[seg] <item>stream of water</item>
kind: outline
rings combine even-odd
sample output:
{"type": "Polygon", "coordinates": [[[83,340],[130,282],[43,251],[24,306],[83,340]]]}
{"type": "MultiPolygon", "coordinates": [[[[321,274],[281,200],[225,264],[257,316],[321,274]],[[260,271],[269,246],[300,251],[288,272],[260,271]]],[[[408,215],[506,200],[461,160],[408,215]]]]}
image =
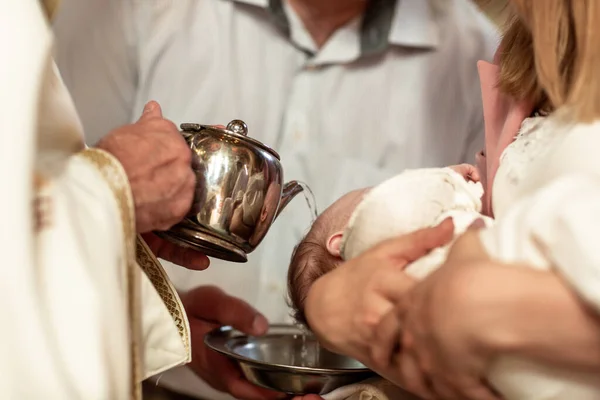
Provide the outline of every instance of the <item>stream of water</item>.
{"type": "Polygon", "coordinates": [[[311,225],[315,221],[318,215],[318,211],[316,201],[314,194],[310,188],[306,183],[298,181],[298,185],[303,188],[302,194],[303,194],[311,215],[311,225]]]}

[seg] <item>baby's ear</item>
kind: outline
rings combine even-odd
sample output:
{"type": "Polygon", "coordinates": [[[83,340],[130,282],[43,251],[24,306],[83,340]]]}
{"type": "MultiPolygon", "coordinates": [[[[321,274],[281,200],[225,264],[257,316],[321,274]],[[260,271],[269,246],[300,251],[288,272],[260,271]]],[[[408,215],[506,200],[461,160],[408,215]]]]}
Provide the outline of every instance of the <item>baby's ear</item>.
{"type": "Polygon", "coordinates": [[[327,249],[330,254],[335,257],[341,258],[340,252],[341,248],[343,233],[343,231],[339,231],[330,236],[327,241],[327,249]]]}

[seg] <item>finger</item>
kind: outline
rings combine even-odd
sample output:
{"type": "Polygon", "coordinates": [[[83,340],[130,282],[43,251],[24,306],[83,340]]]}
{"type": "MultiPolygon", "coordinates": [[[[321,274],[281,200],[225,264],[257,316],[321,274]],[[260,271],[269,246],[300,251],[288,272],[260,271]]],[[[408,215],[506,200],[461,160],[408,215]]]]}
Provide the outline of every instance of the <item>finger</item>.
{"type": "Polygon", "coordinates": [[[378,326],[375,333],[375,337],[371,345],[371,358],[375,368],[380,368],[384,370],[388,369],[391,365],[396,354],[400,348],[401,323],[395,310],[392,310],[386,314],[378,326]]]}
{"type": "Polygon", "coordinates": [[[430,385],[431,388],[435,394],[436,398],[447,400],[461,400],[464,398],[458,394],[456,390],[453,389],[450,385],[443,381],[439,379],[433,379],[430,385]]]}
{"type": "Polygon", "coordinates": [[[470,180],[474,182],[480,182],[481,180],[481,176],[479,170],[475,167],[471,166],[471,169],[469,175],[470,180]]]}
{"type": "Polygon", "coordinates": [[[192,270],[205,270],[210,264],[209,258],[205,255],[192,249],[183,248],[159,237],[153,233],[146,233],[142,235],[145,242],[155,255],[157,257],[169,261],[173,263],[192,270]]]}
{"type": "Polygon", "coordinates": [[[238,298],[228,295],[217,287],[211,286],[205,286],[196,289],[189,293],[186,310],[195,317],[214,322],[223,325],[231,326],[247,334],[254,335],[263,335],[268,329],[268,320],[246,302],[238,298]]]}
{"type": "Polygon", "coordinates": [[[142,114],[138,120],[138,122],[141,122],[157,118],[162,118],[162,110],[159,104],[155,101],[149,101],[144,107],[142,114]]]}
{"type": "Polygon", "coordinates": [[[395,308],[396,305],[406,304],[406,301],[403,301],[408,293],[414,288],[417,283],[417,281],[409,276],[401,270],[395,269],[388,269],[381,272],[382,275],[377,276],[376,287],[377,292],[382,296],[378,299],[373,299],[373,307],[377,307],[379,314],[376,315],[383,316],[395,308]]]}
{"type": "MultiPolygon", "coordinates": [[[[229,392],[229,387],[234,380],[242,379],[242,372],[238,366],[226,357],[212,350],[205,347],[204,350],[206,355],[203,365],[199,366],[201,371],[200,376],[210,384],[214,388],[220,391],[229,392]]],[[[195,360],[192,358],[192,366],[195,360]]]]}
{"type": "Polygon", "coordinates": [[[456,381],[457,385],[457,389],[459,393],[461,398],[466,398],[470,400],[502,400],[502,397],[497,394],[493,389],[480,379],[471,377],[466,377],[456,381]]]}
{"type": "Polygon", "coordinates": [[[153,190],[146,190],[139,194],[134,200],[136,204],[156,204],[175,197],[184,189],[189,189],[195,176],[191,168],[177,160],[173,160],[158,167],[153,171],[151,179],[145,182],[141,182],[141,186],[147,189],[153,188],[153,190]]]}
{"type": "Polygon", "coordinates": [[[271,400],[286,398],[285,394],[277,392],[257,386],[242,378],[238,378],[227,382],[228,392],[237,399],[250,400],[271,400]]]}
{"type": "Polygon", "coordinates": [[[477,168],[470,164],[461,164],[459,165],[451,166],[449,168],[460,174],[464,179],[468,181],[479,182],[480,178],[479,172],[477,168]]]}
{"type": "Polygon", "coordinates": [[[486,224],[483,218],[477,218],[469,225],[468,230],[477,230],[482,229],[486,227],[486,224]]]}
{"type": "Polygon", "coordinates": [[[418,367],[416,360],[413,355],[407,352],[401,352],[399,359],[399,366],[402,377],[403,386],[410,392],[422,397],[427,400],[435,398],[433,394],[427,385],[426,378],[422,373],[418,367]]]}
{"type": "Polygon", "coordinates": [[[260,387],[253,384],[246,380],[238,366],[220,355],[214,355],[219,358],[217,363],[215,357],[210,357],[212,364],[218,367],[214,371],[219,377],[225,387],[227,392],[238,399],[251,400],[267,400],[287,397],[284,394],[260,387]]]}
{"type": "Polygon", "coordinates": [[[204,270],[208,268],[210,264],[209,258],[204,254],[192,249],[184,248],[163,240],[159,248],[157,256],[161,258],[188,269],[195,270],[204,270]]]}
{"type": "Polygon", "coordinates": [[[469,164],[460,164],[458,165],[450,166],[449,168],[459,174],[466,180],[469,176],[469,164]]]}
{"type": "Polygon", "coordinates": [[[454,224],[451,218],[447,218],[438,225],[433,227],[418,230],[412,233],[388,240],[378,246],[378,250],[400,258],[408,263],[415,261],[428,253],[435,248],[443,246],[450,242],[454,235],[454,224]]]}
{"type": "Polygon", "coordinates": [[[228,392],[238,399],[251,400],[274,400],[285,396],[280,393],[258,387],[245,379],[239,367],[234,363],[220,354],[206,348],[206,362],[203,369],[206,375],[200,374],[214,388],[220,391],[228,392]]]}
{"type": "Polygon", "coordinates": [[[154,179],[148,183],[153,185],[157,188],[164,188],[164,190],[158,190],[148,191],[152,196],[146,195],[146,197],[140,196],[135,200],[136,204],[142,204],[140,215],[140,224],[144,223],[144,226],[151,226],[155,230],[168,230],[175,224],[182,220],[191,208],[194,196],[195,181],[196,177],[191,168],[179,166],[174,168],[164,167],[157,170],[154,175],[154,179]]]}

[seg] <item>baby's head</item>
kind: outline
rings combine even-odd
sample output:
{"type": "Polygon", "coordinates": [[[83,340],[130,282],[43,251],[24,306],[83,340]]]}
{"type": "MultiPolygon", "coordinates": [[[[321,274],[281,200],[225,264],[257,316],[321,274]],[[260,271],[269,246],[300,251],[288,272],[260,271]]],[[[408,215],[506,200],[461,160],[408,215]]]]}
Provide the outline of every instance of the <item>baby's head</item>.
{"type": "Polygon", "coordinates": [[[294,317],[297,322],[305,324],[304,305],[310,286],[320,277],[336,268],[342,261],[340,254],[340,247],[344,231],[353,212],[362,200],[364,195],[369,189],[361,189],[350,192],[339,199],[319,215],[304,238],[296,247],[293,252],[288,272],[288,289],[290,305],[294,311],[294,317]]]}
{"type": "MultiPolygon", "coordinates": [[[[455,233],[463,232],[474,219],[480,216],[482,185],[474,182],[478,180],[477,172],[472,166],[459,165],[448,168],[439,168],[408,170],[390,179],[371,189],[364,189],[351,192],[341,198],[323,212],[314,223],[308,233],[294,251],[288,272],[288,285],[289,299],[297,322],[305,324],[304,305],[310,286],[320,277],[336,268],[344,260],[352,259],[368,249],[385,240],[440,223],[446,217],[451,216],[455,223],[455,233]]],[[[412,272],[419,274],[429,269],[417,268],[412,272]]]]}

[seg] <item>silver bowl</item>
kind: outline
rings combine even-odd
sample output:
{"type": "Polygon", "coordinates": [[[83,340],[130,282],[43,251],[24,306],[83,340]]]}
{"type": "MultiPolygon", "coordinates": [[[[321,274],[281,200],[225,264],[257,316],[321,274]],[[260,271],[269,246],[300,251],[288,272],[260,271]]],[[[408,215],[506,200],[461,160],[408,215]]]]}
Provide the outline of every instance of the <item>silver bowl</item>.
{"type": "Polygon", "coordinates": [[[317,394],[323,395],[340,387],[358,382],[374,376],[376,374],[356,360],[330,352],[319,345],[314,336],[293,325],[271,325],[266,335],[259,337],[248,336],[230,327],[222,327],[205,335],[205,344],[210,348],[236,361],[240,367],[247,380],[259,386],[292,395],[317,394]]]}

